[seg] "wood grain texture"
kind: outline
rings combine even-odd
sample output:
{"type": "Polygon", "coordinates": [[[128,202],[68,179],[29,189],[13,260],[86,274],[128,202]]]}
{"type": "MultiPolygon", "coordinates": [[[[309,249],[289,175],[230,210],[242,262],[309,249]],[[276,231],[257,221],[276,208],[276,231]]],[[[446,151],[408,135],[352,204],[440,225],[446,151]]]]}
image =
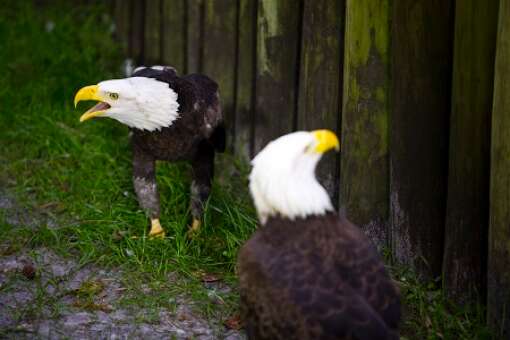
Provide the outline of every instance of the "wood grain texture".
{"type": "Polygon", "coordinates": [[[437,0],[395,0],[393,4],[392,29],[393,45],[392,49],[393,107],[390,129],[391,167],[391,223],[394,257],[398,262],[410,265],[423,277],[436,278],[441,274],[447,186],[448,150],[448,131],[450,107],[452,63],[453,1],[437,0]]]}
{"type": "Polygon", "coordinates": [[[203,22],[203,0],[186,0],[185,2],[186,48],[186,68],[184,72],[187,74],[200,72],[202,67],[202,52],[201,48],[202,44],[203,22]]]}
{"type": "MultiPolygon", "coordinates": [[[[309,130],[326,128],[339,133],[338,128],[340,121],[341,91],[343,68],[343,41],[344,15],[345,2],[334,0],[305,0],[304,3],[301,54],[297,126],[301,130],[309,130]]],[[[317,171],[318,178],[332,197],[338,197],[339,155],[334,153],[327,153],[319,164],[317,171]]]]}
{"type": "Polygon", "coordinates": [[[234,137],[235,119],[234,103],[235,87],[236,49],[237,26],[236,28],[237,10],[236,3],[229,0],[205,0],[204,5],[204,26],[203,49],[203,65],[202,72],[212,78],[218,83],[223,114],[224,116],[227,134],[227,140],[232,141],[234,137]]]}
{"type": "Polygon", "coordinates": [[[146,4],[145,13],[145,24],[144,39],[144,61],[146,65],[151,65],[160,64],[161,60],[161,0],[145,0],[146,4]]]}
{"type": "Polygon", "coordinates": [[[510,95],[510,23],[508,19],[510,15],[510,0],[500,0],[499,21],[495,67],[494,98],[493,104],[491,166],[489,245],[488,268],[488,321],[495,332],[497,338],[506,339],[510,338],[510,95]]]}
{"type": "Polygon", "coordinates": [[[444,285],[449,296],[460,303],[472,301],[479,294],[482,299],[485,294],[489,194],[490,152],[490,126],[493,94],[494,66],[497,26],[498,0],[482,2],[474,0],[457,0],[455,12],[455,31],[452,94],[452,114],[450,124],[450,140],[448,189],[443,270],[444,285]]]}
{"type": "Polygon", "coordinates": [[[300,2],[293,0],[259,0],[258,12],[257,53],[256,104],[254,147],[256,153],[263,148],[268,142],[286,133],[292,131],[294,123],[296,87],[296,78],[298,63],[298,46],[299,32],[300,2]]]}
{"type": "Polygon", "coordinates": [[[390,5],[388,0],[348,0],[346,10],[343,98],[341,148],[340,208],[345,210],[350,220],[359,225],[378,247],[388,245],[387,223],[388,217],[388,193],[389,177],[388,154],[388,138],[390,83],[390,5]]]}
{"type": "Polygon", "coordinates": [[[163,64],[173,66],[179,73],[183,73],[185,68],[185,59],[186,51],[185,36],[186,32],[185,27],[185,0],[162,0],[162,46],[161,57],[163,64]]]}
{"type": "Polygon", "coordinates": [[[235,138],[234,147],[236,154],[247,160],[252,156],[252,139],[253,141],[252,127],[254,120],[254,89],[255,69],[254,65],[255,61],[256,46],[257,0],[239,0],[238,11],[237,60],[235,114],[236,112],[235,127],[235,138]]]}

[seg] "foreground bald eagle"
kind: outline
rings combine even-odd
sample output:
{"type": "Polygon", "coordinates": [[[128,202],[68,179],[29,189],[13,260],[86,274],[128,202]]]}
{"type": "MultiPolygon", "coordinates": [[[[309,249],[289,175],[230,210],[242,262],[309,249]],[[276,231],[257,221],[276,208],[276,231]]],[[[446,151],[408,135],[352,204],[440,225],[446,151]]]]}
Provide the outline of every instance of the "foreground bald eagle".
{"type": "Polygon", "coordinates": [[[240,283],[241,309],[248,337],[254,339],[398,339],[397,327],[400,319],[400,302],[398,290],[389,275],[376,249],[360,230],[346,219],[336,214],[326,191],[315,178],[314,171],[323,153],[340,145],[334,133],[327,130],[318,130],[311,132],[295,132],[279,138],[268,144],[252,161],[253,167],[250,177],[250,189],[262,226],[241,249],[238,256],[238,271],[240,283]]]}
{"type": "Polygon", "coordinates": [[[164,237],[165,233],[159,221],[160,207],[155,175],[155,160],[171,161],[186,160],[191,161],[193,176],[191,187],[191,211],[193,219],[192,231],[196,231],[200,225],[204,205],[209,195],[214,171],[214,159],[216,151],[222,152],[225,148],[225,134],[217,84],[206,76],[194,74],[182,77],[178,76],[174,68],[165,66],[154,66],[137,68],[131,78],[102,81],[96,85],[87,86],[79,90],[75,97],[75,106],[82,100],[94,100],[100,102],[81,116],[82,122],[94,117],[107,117],[115,119],[131,128],[132,136],[133,164],[133,184],[139,203],[151,218],[151,229],[149,235],[153,237],[164,237]]]}

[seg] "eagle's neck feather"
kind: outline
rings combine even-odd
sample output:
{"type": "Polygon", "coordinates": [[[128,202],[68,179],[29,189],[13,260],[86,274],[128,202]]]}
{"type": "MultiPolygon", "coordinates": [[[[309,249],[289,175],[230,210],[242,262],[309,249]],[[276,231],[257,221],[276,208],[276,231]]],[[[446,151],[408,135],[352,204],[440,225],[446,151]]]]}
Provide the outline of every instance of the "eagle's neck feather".
{"type": "Polygon", "coordinates": [[[123,98],[121,92],[122,103],[115,103],[110,110],[109,117],[115,119],[124,124],[130,127],[142,130],[152,131],[171,126],[174,121],[179,117],[179,106],[177,93],[166,83],[152,78],[142,77],[132,77],[121,80],[128,83],[123,84],[129,92],[129,96],[123,98]]]}

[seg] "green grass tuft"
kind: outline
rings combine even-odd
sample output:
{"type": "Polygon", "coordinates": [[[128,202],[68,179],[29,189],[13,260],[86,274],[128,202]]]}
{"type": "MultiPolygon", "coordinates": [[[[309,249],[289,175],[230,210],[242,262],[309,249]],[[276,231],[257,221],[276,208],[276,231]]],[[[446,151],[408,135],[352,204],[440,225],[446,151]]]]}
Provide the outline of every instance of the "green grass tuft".
{"type": "MultiPolygon", "coordinates": [[[[95,263],[105,266],[122,268],[127,274],[125,285],[129,290],[120,304],[140,308],[175,307],[175,295],[184,292],[197,301],[201,312],[206,315],[229,314],[238,307],[237,291],[211,294],[201,282],[202,273],[214,273],[235,287],[234,267],[238,248],[256,228],[256,218],[247,193],[248,165],[228,154],[218,157],[219,171],[205,215],[205,222],[199,235],[191,241],[185,237],[189,219],[189,165],[159,163],[156,176],[160,189],[162,212],[161,221],[169,237],[164,240],[131,239],[147,233],[148,221],[138,206],[131,184],[131,158],[127,128],[112,120],[99,119],[81,124],[77,120],[85,108],[85,104],[74,110],[72,101],[75,91],[83,86],[120,76],[121,55],[119,46],[111,38],[112,22],[105,7],[98,5],[84,7],[61,1],[55,6],[36,8],[27,1],[8,0],[0,8],[0,63],[3,67],[0,83],[0,184],[0,188],[7,186],[27,214],[34,215],[43,225],[39,227],[12,225],[0,214],[0,255],[7,255],[29,248],[47,247],[63,256],[75,257],[80,264],[95,263]],[[151,294],[140,293],[143,285],[149,285],[151,294]],[[181,273],[175,279],[168,280],[173,272],[181,273]]],[[[438,290],[417,280],[415,275],[404,270],[396,270],[395,275],[401,282],[406,308],[406,319],[403,324],[407,338],[448,339],[490,339],[484,324],[483,310],[478,307],[461,309],[448,302],[438,290]]],[[[99,287],[92,284],[78,290],[85,308],[96,308],[91,299],[99,287]]],[[[19,311],[20,315],[37,312],[42,305],[49,305],[51,301],[42,296],[34,308],[19,311]]],[[[59,305],[51,306],[58,317],[59,305]]]]}

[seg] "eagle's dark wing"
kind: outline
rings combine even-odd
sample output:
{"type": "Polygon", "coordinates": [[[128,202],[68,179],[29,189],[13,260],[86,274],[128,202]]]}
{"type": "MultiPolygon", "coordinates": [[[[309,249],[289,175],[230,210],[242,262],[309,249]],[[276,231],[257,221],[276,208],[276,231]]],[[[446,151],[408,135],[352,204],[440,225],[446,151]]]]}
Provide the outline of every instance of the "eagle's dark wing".
{"type": "Polygon", "coordinates": [[[198,96],[206,108],[203,116],[204,124],[204,134],[206,135],[216,151],[222,152],[225,150],[226,142],[226,134],[224,125],[223,116],[220,104],[220,98],[218,88],[218,84],[206,76],[198,74],[191,74],[182,78],[195,86],[194,87],[198,90],[198,96]]]}
{"type": "Polygon", "coordinates": [[[339,240],[337,260],[337,270],[339,276],[347,278],[349,285],[354,288],[360,293],[391,329],[397,329],[401,316],[400,294],[395,283],[389,275],[386,269],[381,257],[375,247],[362,232],[362,231],[346,219],[342,218],[338,223],[340,223],[340,231],[344,236],[339,240]],[[342,247],[348,247],[351,259],[348,268],[341,258],[348,253],[342,252],[342,247]]]}
{"type": "MultiPolygon", "coordinates": [[[[264,229],[259,230],[243,247],[238,258],[238,265],[243,315],[246,319],[248,334],[253,334],[252,339],[272,338],[277,339],[398,339],[397,333],[386,320],[386,308],[382,314],[378,308],[389,301],[393,301],[396,291],[393,286],[385,287],[385,270],[368,275],[363,272],[366,268],[378,267],[379,258],[373,256],[370,244],[353,230],[343,233],[338,218],[330,216],[324,217],[315,217],[302,220],[291,221],[283,219],[274,219],[269,221],[264,229]],[[353,241],[362,243],[352,245],[353,241]]],[[[395,307],[398,303],[398,292],[396,298],[395,307]]]]}

